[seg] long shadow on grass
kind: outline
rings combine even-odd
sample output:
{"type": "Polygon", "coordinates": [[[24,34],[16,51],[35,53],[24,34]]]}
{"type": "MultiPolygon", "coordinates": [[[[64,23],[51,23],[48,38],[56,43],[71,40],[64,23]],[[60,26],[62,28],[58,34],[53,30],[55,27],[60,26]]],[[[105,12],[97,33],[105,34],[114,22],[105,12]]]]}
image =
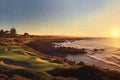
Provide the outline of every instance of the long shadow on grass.
{"type": "Polygon", "coordinates": [[[120,76],[119,78],[120,74],[120,73],[109,71],[104,71],[99,69],[95,67],[88,66],[84,66],[76,69],[74,68],[67,68],[69,69],[61,68],[57,68],[51,71],[48,71],[46,72],[54,76],[70,77],[78,78],[80,80],[120,80],[120,76]]]}

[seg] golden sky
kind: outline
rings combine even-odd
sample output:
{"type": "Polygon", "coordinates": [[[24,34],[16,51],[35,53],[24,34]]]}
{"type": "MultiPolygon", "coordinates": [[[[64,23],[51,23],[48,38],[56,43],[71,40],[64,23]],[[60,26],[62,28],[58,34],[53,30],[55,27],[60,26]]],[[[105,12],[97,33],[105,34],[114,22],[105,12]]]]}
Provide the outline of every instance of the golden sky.
{"type": "Polygon", "coordinates": [[[105,37],[111,37],[118,36],[119,38],[120,26],[120,0],[17,0],[19,1],[13,0],[10,1],[6,0],[1,0],[0,3],[0,5],[3,7],[0,7],[0,11],[3,13],[0,13],[1,27],[1,28],[8,29],[12,26],[18,29],[18,33],[28,32],[32,34],[45,35],[58,35],[77,36],[86,36],[105,37]],[[15,4],[17,5],[12,5],[15,4]]]}

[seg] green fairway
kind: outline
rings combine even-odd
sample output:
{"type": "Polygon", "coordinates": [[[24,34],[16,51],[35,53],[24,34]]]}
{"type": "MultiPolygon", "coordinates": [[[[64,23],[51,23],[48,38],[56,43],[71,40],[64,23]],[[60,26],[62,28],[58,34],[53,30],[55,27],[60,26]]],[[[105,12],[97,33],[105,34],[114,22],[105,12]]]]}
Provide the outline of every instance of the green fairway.
{"type": "Polygon", "coordinates": [[[33,69],[43,71],[51,70],[55,68],[61,67],[64,65],[62,64],[54,63],[52,62],[43,60],[37,56],[38,55],[34,52],[28,51],[21,48],[23,47],[12,45],[11,46],[7,46],[0,48],[0,58],[1,62],[3,60],[8,60],[16,62],[20,62],[23,63],[21,62],[28,64],[29,66],[27,67],[33,69]]]}

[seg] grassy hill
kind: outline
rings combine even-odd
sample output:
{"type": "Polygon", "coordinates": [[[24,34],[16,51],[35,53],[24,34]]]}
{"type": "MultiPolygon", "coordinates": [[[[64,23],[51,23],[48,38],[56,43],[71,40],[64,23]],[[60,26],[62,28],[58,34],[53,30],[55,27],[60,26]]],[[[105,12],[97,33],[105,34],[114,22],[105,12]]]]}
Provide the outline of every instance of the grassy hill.
{"type": "Polygon", "coordinates": [[[17,65],[21,67],[29,68],[33,69],[37,70],[35,69],[43,71],[51,70],[58,67],[63,67],[63,64],[61,64],[55,63],[51,61],[53,59],[49,60],[43,60],[41,55],[41,57],[38,57],[38,54],[37,54],[33,52],[27,51],[23,49],[22,48],[22,47],[14,45],[9,45],[11,46],[7,46],[0,48],[0,60],[3,61],[5,61],[3,62],[9,65],[7,66],[12,65],[17,65]],[[19,64],[14,64],[17,63],[19,64]]]}
{"type": "MultiPolygon", "coordinates": [[[[30,52],[27,48],[25,51],[25,47],[20,46],[16,45],[9,45],[5,46],[2,46],[0,49],[0,64],[1,68],[0,72],[4,78],[6,77],[4,76],[8,76],[6,78],[11,78],[11,80],[13,79],[18,80],[23,79],[27,80],[28,77],[28,79],[37,80],[54,80],[52,79],[57,80],[61,79],[68,80],[66,79],[68,78],[58,77],[53,77],[45,72],[45,71],[54,70],[56,68],[64,68],[68,65],[66,65],[62,63],[57,63],[61,61],[58,61],[57,59],[44,55],[46,54],[40,53],[31,49],[30,48],[30,52]],[[6,68],[6,70],[3,69],[6,68]],[[58,62],[55,62],[56,61],[58,62]],[[17,78],[19,79],[16,79],[17,78]]],[[[70,79],[72,79],[71,77],[70,79]]],[[[68,79],[69,80],[69,77],[68,79]]]]}

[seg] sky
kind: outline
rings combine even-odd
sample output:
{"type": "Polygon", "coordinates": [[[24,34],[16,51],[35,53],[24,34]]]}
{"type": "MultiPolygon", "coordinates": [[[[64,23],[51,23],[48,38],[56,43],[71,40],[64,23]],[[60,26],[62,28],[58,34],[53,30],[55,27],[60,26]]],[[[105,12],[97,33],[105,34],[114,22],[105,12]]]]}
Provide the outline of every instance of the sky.
{"type": "Polygon", "coordinates": [[[18,32],[18,33],[22,34],[21,33],[27,32],[31,34],[42,35],[57,35],[76,36],[86,36],[105,37],[110,37],[114,35],[114,33],[117,33],[117,35],[120,31],[120,0],[0,0],[0,29],[9,29],[12,27],[16,28],[18,32]]]}

